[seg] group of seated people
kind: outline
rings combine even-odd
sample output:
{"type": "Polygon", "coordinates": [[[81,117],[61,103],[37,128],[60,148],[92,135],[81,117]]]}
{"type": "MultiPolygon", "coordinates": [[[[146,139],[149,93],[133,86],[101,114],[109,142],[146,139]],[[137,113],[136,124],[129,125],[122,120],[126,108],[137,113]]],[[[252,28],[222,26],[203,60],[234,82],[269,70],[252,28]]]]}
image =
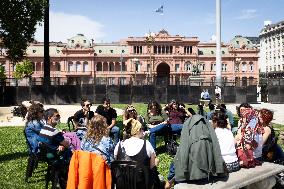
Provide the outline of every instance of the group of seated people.
{"type": "MultiPolygon", "coordinates": [[[[82,109],[74,114],[75,131],[71,133],[57,129],[56,127],[60,121],[60,115],[57,109],[51,108],[44,111],[44,106],[40,103],[32,103],[28,110],[26,121],[25,133],[30,146],[30,153],[37,153],[39,142],[47,143],[54,151],[64,151],[67,160],[71,158],[72,154],[72,150],[80,150],[92,152],[101,155],[109,166],[115,159],[119,159],[122,150],[134,161],[136,161],[152,170],[156,170],[159,163],[156,153],[156,136],[167,136],[169,133],[174,134],[181,135],[180,146],[173,162],[171,163],[168,178],[165,188],[170,188],[174,182],[176,183],[191,180],[189,176],[184,178],[180,175],[175,174],[181,172],[182,161],[179,159],[181,155],[188,158],[189,154],[185,149],[194,143],[191,139],[193,134],[197,134],[192,128],[203,129],[199,132],[205,132],[203,128],[206,128],[206,135],[210,136],[212,140],[216,139],[214,145],[214,154],[220,162],[224,162],[226,166],[221,168],[223,173],[225,169],[229,172],[237,171],[242,167],[252,167],[260,164],[264,160],[269,161],[284,158],[284,154],[280,146],[274,143],[272,152],[271,144],[275,138],[275,134],[271,122],[273,118],[273,112],[267,109],[255,110],[247,103],[244,103],[239,106],[239,115],[238,130],[235,137],[230,129],[233,127],[233,114],[223,105],[219,106],[209,105],[210,112],[206,113],[202,106],[198,106],[198,110],[196,114],[192,109],[186,109],[185,105],[174,100],[162,107],[157,101],[153,101],[149,102],[145,116],[140,116],[133,105],[127,105],[123,115],[123,126],[122,137],[120,137],[120,130],[116,123],[117,114],[115,109],[110,106],[110,99],[104,98],[101,105],[98,106],[95,112],[90,111],[92,104],[89,100],[85,99],[81,102],[82,109]],[[247,152],[251,152],[251,156],[244,158],[241,156],[247,152]],[[149,133],[149,141],[144,139],[149,133]],[[204,124],[198,128],[194,126],[199,124],[204,124]]],[[[145,188],[143,181],[138,179],[137,184],[138,188],[145,188]]],[[[215,166],[217,171],[219,167],[215,166]]],[[[203,148],[197,150],[202,151],[203,148]]],[[[199,168],[193,166],[194,169],[199,168]]]]}

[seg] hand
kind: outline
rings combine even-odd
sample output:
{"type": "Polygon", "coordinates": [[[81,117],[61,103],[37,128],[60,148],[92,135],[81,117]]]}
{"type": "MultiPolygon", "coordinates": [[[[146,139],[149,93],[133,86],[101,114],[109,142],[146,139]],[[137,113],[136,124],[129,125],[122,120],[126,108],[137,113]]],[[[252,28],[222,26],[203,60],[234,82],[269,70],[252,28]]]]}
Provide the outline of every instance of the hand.
{"type": "Polygon", "coordinates": [[[60,145],[57,149],[59,151],[64,151],[65,148],[63,148],[65,147],[60,145]]]}
{"type": "Polygon", "coordinates": [[[245,146],[247,147],[245,148],[249,150],[250,148],[251,150],[251,145],[247,144],[245,146]]]}
{"type": "Polygon", "coordinates": [[[150,129],[155,127],[155,125],[149,124],[147,124],[147,127],[150,128],[150,129]]]}

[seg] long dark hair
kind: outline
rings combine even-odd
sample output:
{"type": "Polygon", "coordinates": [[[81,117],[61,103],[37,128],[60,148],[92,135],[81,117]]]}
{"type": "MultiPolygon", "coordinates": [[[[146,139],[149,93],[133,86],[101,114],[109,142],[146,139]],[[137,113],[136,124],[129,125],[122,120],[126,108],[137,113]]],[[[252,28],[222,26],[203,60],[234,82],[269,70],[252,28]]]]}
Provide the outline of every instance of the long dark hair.
{"type": "Polygon", "coordinates": [[[151,108],[155,106],[156,108],[156,112],[158,115],[162,115],[161,114],[162,109],[160,104],[156,101],[151,101],[148,103],[147,114],[149,113],[149,110],[153,109],[151,108]]]}
{"type": "Polygon", "coordinates": [[[39,117],[38,113],[44,113],[44,109],[42,104],[38,103],[32,103],[30,107],[29,106],[28,111],[27,122],[29,122],[33,120],[35,120],[39,121],[44,117],[39,117]]]}

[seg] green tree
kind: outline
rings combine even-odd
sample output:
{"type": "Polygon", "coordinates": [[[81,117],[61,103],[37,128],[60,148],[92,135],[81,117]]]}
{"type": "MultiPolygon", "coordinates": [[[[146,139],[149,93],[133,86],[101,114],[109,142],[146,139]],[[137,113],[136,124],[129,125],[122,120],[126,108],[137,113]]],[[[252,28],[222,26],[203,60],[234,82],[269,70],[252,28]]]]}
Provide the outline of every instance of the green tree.
{"type": "Polygon", "coordinates": [[[2,65],[0,65],[0,80],[5,80],[6,78],[5,71],[5,67],[2,65]]]}
{"type": "Polygon", "coordinates": [[[46,5],[47,5],[46,0],[0,0],[0,37],[3,41],[4,46],[7,48],[7,56],[12,62],[16,63],[22,60],[28,45],[28,44],[34,40],[34,34],[36,30],[36,25],[43,20],[44,12],[46,5]]]}
{"type": "Polygon", "coordinates": [[[30,78],[33,73],[34,67],[33,63],[29,60],[26,59],[24,60],[20,63],[17,64],[14,72],[13,75],[16,79],[29,78],[30,78]]]}

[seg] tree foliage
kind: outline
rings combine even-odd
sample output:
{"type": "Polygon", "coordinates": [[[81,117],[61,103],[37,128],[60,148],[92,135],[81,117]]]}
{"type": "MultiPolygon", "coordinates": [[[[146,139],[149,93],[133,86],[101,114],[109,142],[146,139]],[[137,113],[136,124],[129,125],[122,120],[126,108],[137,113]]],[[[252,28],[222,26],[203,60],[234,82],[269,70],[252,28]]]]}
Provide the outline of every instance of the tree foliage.
{"type": "Polygon", "coordinates": [[[5,71],[5,67],[2,65],[0,65],[0,81],[2,79],[6,79],[5,71]]]}
{"type": "Polygon", "coordinates": [[[46,0],[0,0],[0,37],[3,41],[4,45],[7,49],[7,55],[10,60],[15,63],[21,61],[23,58],[28,45],[28,44],[34,40],[34,34],[36,30],[36,25],[42,21],[44,14],[44,10],[46,6],[46,0]]]}
{"type": "Polygon", "coordinates": [[[23,59],[23,62],[17,64],[14,72],[13,75],[16,79],[20,79],[30,77],[33,73],[34,67],[33,63],[29,60],[25,59],[24,61],[23,59]]]}

